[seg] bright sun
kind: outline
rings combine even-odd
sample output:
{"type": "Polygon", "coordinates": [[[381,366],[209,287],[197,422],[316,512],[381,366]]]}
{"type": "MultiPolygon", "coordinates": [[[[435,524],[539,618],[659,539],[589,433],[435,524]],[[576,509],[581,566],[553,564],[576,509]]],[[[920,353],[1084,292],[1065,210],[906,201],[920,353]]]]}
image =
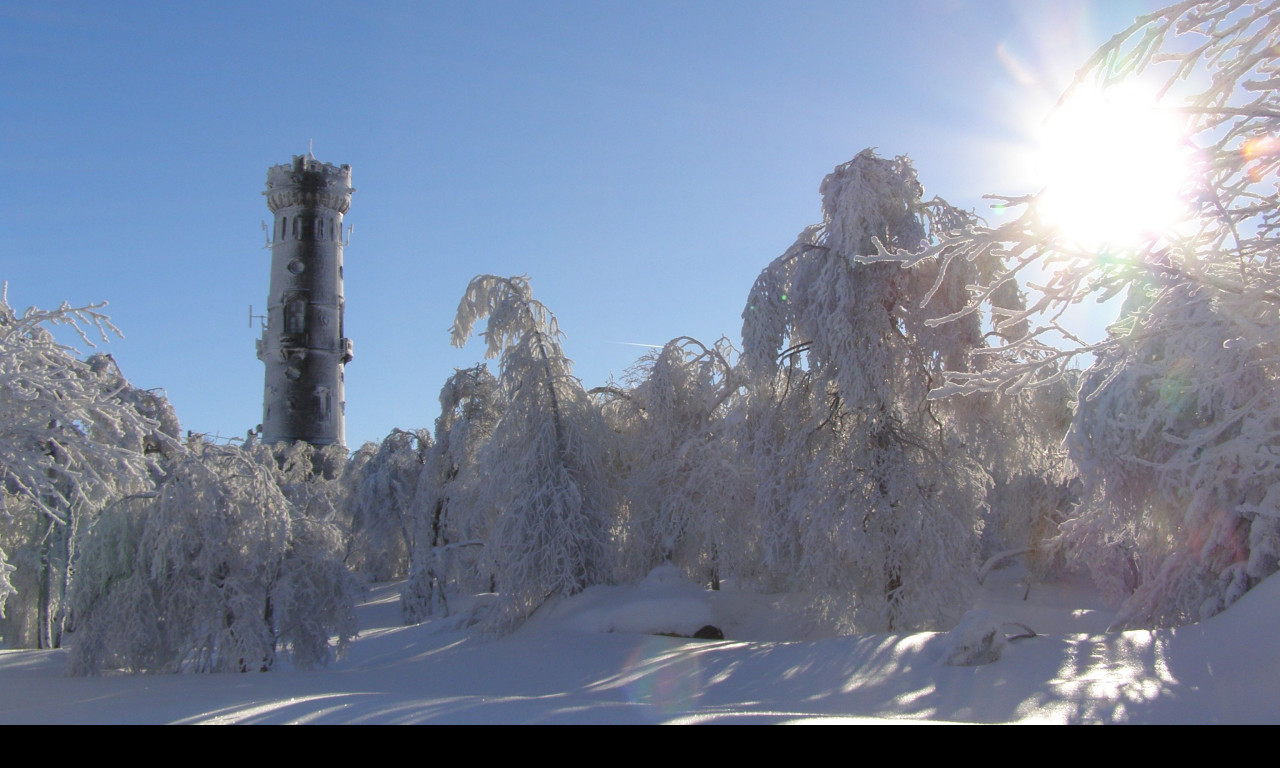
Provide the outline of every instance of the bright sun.
{"type": "Polygon", "coordinates": [[[1047,223],[1078,246],[1090,249],[1136,246],[1154,240],[1178,222],[1187,209],[1180,195],[1190,171],[1191,157],[1177,115],[1157,108],[1153,99],[1139,89],[1117,87],[1101,92],[1077,93],[1059,107],[1046,124],[1040,164],[1046,183],[1041,209],[1047,223]]]}

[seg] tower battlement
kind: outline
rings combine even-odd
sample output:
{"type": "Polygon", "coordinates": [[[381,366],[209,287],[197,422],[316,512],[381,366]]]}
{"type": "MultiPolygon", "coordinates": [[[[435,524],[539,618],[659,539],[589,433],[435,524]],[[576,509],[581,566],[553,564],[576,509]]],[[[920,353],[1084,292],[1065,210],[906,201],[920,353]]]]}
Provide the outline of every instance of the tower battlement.
{"type": "Polygon", "coordinates": [[[351,185],[351,166],[346,164],[338,165],[322,162],[308,155],[293,156],[293,162],[269,167],[267,174],[267,189],[262,192],[267,198],[268,206],[273,213],[278,213],[281,209],[300,206],[325,208],[345,214],[350,206],[351,195],[355,190],[351,185]]]}

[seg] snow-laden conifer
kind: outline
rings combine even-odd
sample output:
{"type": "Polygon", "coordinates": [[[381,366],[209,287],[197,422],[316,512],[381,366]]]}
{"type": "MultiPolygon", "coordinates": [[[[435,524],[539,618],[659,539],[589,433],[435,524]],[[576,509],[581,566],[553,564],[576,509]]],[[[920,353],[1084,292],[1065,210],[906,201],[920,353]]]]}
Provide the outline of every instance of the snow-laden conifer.
{"type": "Polygon", "coordinates": [[[475,503],[497,512],[492,538],[483,551],[485,560],[492,567],[500,602],[488,625],[498,630],[513,627],[551,596],[570,595],[612,578],[606,550],[616,506],[615,480],[609,468],[611,435],[571,369],[560,345],[560,333],[554,316],[532,296],[527,278],[481,275],[472,280],[461,302],[452,331],[454,345],[464,345],[479,321],[487,319],[484,333],[488,357],[500,356],[499,382],[506,400],[505,411],[479,458],[485,480],[475,503]]]}

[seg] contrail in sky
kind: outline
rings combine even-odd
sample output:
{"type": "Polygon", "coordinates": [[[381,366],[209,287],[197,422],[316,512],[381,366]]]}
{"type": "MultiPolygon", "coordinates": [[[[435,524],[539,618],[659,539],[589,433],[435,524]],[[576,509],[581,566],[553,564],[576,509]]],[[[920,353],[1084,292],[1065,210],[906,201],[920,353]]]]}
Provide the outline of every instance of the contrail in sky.
{"type": "Polygon", "coordinates": [[[660,349],[664,348],[664,345],[659,345],[642,343],[617,341],[612,341],[608,343],[651,348],[656,349],[660,349]]]}

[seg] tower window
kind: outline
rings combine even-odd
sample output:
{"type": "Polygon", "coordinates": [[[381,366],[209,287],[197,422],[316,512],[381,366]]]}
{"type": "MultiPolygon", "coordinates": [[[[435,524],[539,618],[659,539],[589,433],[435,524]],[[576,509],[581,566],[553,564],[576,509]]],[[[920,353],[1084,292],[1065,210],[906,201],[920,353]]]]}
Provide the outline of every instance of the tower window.
{"type": "Polygon", "coordinates": [[[284,334],[300,334],[305,332],[306,300],[301,294],[294,293],[286,296],[284,304],[284,334]]]}
{"type": "Polygon", "coordinates": [[[315,391],[317,400],[320,421],[328,422],[331,417],[331,404],[332,402],[330,389],[326,387],[317,387],[315,391]]]}

